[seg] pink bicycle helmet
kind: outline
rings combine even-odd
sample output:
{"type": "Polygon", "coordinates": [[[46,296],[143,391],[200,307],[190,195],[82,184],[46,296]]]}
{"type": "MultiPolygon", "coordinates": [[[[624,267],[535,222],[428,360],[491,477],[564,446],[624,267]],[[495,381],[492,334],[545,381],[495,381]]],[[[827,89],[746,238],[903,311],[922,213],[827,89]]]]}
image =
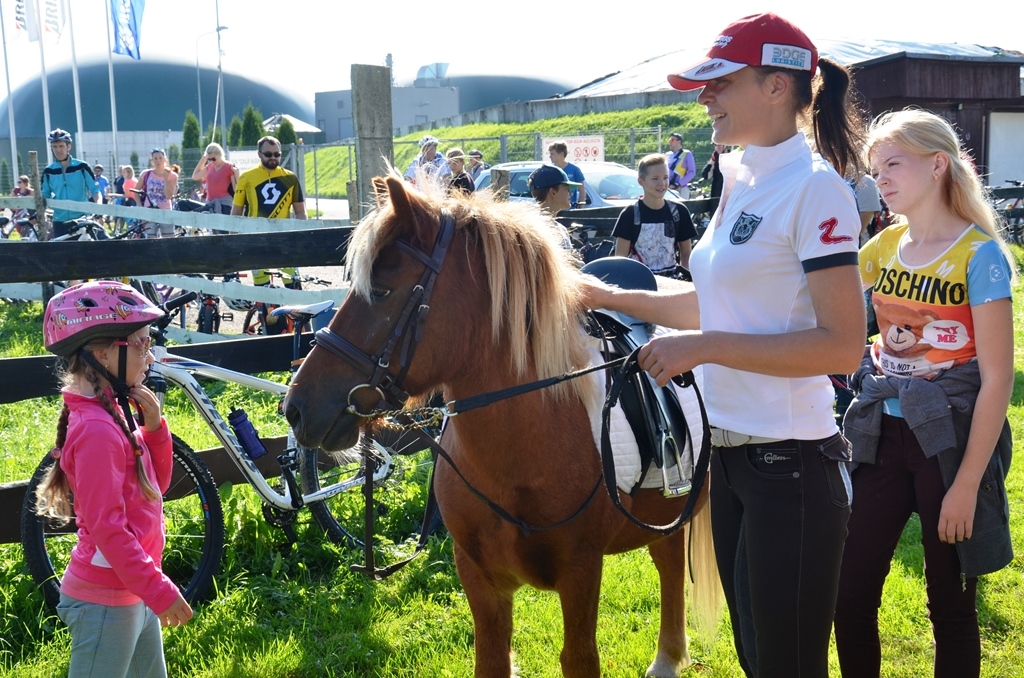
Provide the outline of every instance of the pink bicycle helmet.
{"type": "Polygon", "coordinates": [[[68,357],[91,340],[102,337],[120,338],[126,336],[162,317],[164,313],[136,290],[123,283],[111,281],[94,281],[69,287],[50,299],[44,313],[43,331],[45,348],[58,356],[68,357]]]}

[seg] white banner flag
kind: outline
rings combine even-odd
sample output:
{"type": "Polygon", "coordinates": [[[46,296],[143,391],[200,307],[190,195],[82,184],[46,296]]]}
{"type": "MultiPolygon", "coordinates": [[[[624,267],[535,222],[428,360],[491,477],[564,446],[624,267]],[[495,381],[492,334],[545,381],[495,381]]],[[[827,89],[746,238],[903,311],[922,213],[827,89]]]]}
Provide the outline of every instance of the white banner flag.
{"type": "Polygon", "coordinates": [[[33,42],[39,40],[39,34],[37,20],[37,14],[34,0],[16,0],[15,7],[15,36],[26,36],[28,40],[33,42]]]}
{"type": "Polygon", "coordinates": [[[43,0],[43,20],[44,34],[48,40],[54,43],[58,42],[64,29],[66,22],[66,17],[65,0],[43,0]]]}

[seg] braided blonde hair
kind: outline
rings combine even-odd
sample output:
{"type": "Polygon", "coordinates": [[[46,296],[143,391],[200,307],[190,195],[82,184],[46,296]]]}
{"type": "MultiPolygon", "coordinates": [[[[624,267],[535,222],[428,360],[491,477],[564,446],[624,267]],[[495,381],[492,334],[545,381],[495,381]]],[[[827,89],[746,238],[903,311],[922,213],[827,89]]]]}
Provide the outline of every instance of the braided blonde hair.
{"type": "MultiPolygon", "coordinates": [[[[66,387],[73,383],[79,374],[90,383],[99,401],[124,433],[135,454],[136,471],[143,496],[150,501],[157,501],[161,495],[149,478],[142,460],[143,450],[124,418],[108,397],[100,376],[82,357],[82,352],[99,350],[111,346],[112,338],[101,338],[91,341],[66,359],[66,363],[59,366],[61,379],[66,387]]],[[[66,440],[70,410],[65,402],[58,420],[55,444],[50,454],[56,459],[36,490],[36,511],[39,516],[65,523],[72,517],[72,491],[65,472],[59,461],[60,454],[66,440]]]]}

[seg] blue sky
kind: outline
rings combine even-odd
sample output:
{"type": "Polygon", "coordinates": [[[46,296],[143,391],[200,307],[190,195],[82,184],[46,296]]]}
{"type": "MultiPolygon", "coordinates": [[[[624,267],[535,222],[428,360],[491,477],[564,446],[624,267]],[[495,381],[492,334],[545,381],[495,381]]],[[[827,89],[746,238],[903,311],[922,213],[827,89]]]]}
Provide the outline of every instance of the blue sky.
{"type": "MultiPolygon", "coordinates": [[[[990,11],[943,10],[939,4],[924,5],[918,0],[890,0],[884,3],[828,4],[818,0],[795,0],[775,5],[745,0],[722,3],[660,3],[664,11],[651,10],[652,5],[594,0],[588,3],[553,0],[514,14],[508,8],[522,5],[473,1],[447,5],[405,0],[364,3],[333,0],[218,0],[221,26],[224,69],[262,82],[275,83],[312,104],[314,92],[348,88],[351,63],[384,65],[386,54],[392,53],[397,84],[410,84],[420,66],[436,62],[450,63],[449,75],[502,74],[536,76],[575,86],[666,52],[708,45],[726,24],[749,13],[776,11],[800,26],[814,39],[892,40],[971,43],[1024,51],[1020,22],[990,11]]],[[[215,0],[148,0],[143,18],[141,51],[144,58],[216,67],[215,0]]],[[[72,0],[75,50],[79,64],[107,59],[104,0],[72,0]]],[[[5,17],[11,89],[40,76],[38,45],[13,38],[14,0],[0,0],[5,17]]],[[[48,72],[71,63],[71,41],[67,33],[58,44],[45,47],[48,72]]]]}

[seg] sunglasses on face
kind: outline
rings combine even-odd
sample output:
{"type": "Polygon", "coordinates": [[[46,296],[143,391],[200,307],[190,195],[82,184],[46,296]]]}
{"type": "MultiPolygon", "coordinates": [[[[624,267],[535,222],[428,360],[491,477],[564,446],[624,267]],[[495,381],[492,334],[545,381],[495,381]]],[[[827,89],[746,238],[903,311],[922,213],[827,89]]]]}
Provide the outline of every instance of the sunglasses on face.
{"type": "Polygon", "coordinates": [[[141,339],[132,341],[125,340],[115,341],[114,340],[113,345],[120,346],[132,346],[139,349],[140,354],[145,355],[150,349],[152,341],[151,336],[147,336],[141,339]]]}
{"type": "Polygon", "coordinates": [[[260,154],[267,158],[279,158],[283,155],[282,154],[281,152],[263,152],[260,154]]]}

